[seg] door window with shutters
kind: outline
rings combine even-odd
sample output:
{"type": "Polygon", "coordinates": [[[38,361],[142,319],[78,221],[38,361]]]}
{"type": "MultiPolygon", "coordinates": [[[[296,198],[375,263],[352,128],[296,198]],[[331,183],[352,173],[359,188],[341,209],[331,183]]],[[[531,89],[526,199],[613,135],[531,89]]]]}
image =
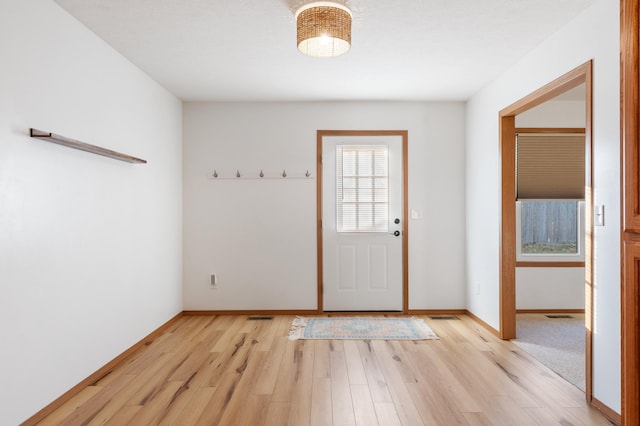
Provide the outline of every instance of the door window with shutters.
{"type": "Polygon", "coordinates": [[[336,186],[337,232],[388,232],[389,226],[389,180],[388,147],[380,145],[371,146],[363,145],[337,145],[336,150],[336,186]]]}

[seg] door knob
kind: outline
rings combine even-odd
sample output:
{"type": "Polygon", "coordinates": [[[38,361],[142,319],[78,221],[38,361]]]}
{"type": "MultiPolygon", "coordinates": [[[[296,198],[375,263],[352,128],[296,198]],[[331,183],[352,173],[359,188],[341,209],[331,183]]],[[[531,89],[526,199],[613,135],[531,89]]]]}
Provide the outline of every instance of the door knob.
{"type": "Polygon", "coordinates": [[[398,230],[394,231],[393,235],[397,237],[398,236],[400,236],[400,232],[401,231],[398,230]]]}
{"type": "Polygon", "coordinates": [[[394,221],[395,224],[399,224],[400,223],[400,219],[398,218],[397,217],[394,221]]]}

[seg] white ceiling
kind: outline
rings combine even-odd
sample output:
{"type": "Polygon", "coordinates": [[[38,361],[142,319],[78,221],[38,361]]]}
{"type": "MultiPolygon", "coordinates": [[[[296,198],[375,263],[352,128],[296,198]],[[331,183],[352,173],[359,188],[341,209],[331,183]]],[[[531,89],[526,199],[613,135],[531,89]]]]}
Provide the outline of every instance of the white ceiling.
{"type": "Polygon", "coordinates": [[[596,0],[350,0],[345,3],[353,11],[352,48],[346,55],[332,59],[305,58],[296,48],[295,9],[311,0],[55,0],[64,8],[118,51],[179,98],[190,101],[435,100],[466,100],[596,0]]]}

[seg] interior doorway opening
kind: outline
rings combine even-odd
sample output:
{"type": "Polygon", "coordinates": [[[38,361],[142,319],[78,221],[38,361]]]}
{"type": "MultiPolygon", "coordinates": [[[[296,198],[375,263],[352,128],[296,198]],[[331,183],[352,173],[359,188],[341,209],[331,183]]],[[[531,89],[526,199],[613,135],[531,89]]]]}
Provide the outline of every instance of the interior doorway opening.
{"type": "Polygon", "coordinates": [[[584,251],[585,283],[585,397],[590,402],[592,398],[592,348],[591,333],[593,320],[591,307],[593,302],[591,289],[592,279],[592,210],[593,212],[591,175],[592,165],[591,147],[592,105],[592,62],[589,61],[502,110],[499,114],[501,166],[501,203],[500,236],[500,335],[502,339],[516,339],[516,266],[517,262],[516,243],[516,228],[517,224],[516,211],[517,188],[516,183],[516,116],[523,113],[583,84],[585,88],[585,165],[584,173],[585,233],[584,251]]]}

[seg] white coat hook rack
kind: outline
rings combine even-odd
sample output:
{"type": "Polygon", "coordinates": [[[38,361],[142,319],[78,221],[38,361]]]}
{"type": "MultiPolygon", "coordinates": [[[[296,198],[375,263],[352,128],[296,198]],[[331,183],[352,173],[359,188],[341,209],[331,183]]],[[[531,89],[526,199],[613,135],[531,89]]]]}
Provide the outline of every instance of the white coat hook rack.
{"type": "Polygon", "coordinates": [[[277,172],[273,171],[268,171],[264,169],[260,169],[254,172],[249,172],[239,169],[224,171],[215,168],[212,172],[207,175],[208,179],[215,180],[288,180],[303,179],[312,180],[314,177],[307,168],[304,172],[293,172],[283,169],[277,172]]]}

